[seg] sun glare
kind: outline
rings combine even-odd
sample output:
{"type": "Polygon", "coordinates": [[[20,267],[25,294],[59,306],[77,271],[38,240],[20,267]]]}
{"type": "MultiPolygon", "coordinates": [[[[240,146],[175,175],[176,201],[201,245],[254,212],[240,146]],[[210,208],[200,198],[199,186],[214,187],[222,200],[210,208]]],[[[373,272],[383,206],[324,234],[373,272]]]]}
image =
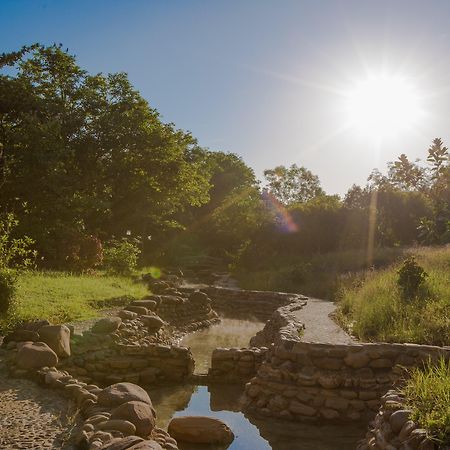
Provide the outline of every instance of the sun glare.
{"type": "Polygon", "coordinates": [[[383,137],[397,135],[406,130],[412,128],[417,124],[422,113],[420,103],[420,99],[416,87],[408,79],[398,76],[383,76],[371,76],[366,79],[355,84],[353,88],[349,90],[346,96],[346,109],[350,126],[368,136],[376,136],[383,137]]]}

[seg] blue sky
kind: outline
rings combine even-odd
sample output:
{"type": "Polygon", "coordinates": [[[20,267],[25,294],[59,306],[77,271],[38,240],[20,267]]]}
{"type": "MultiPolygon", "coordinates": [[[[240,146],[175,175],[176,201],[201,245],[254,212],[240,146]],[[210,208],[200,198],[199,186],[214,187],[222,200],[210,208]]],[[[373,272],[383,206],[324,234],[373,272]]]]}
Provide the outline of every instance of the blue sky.
{"type": "Polygon", "coordinates": [[[384,168],[386,162],[404,152],[413,159],[423,157],[432,138],[441,137],[449,143],[450,83],[450,33],[450,1],[365,1],[215,0],[211,1],[89,0],[0,0],[0,51],[10,51],[29,43],[61,43],[77,56],[79,64],[90,72],[127,72],[133,84],[167,122],[174,122],[179,128],[190,130],[204,147],[238,153],[261,177],[263,169],[280,165],[301,164],[318,174],[325,189],[330,193],[344,193],[352,183],[363,183],[373,167],[384,168]],[[381,69],[410,78],[418,90],[425,113],[419,125],[380,141],[377,136],[358,133],[353,129],[343,129],[342,94],[368,75],[381,69]]]}

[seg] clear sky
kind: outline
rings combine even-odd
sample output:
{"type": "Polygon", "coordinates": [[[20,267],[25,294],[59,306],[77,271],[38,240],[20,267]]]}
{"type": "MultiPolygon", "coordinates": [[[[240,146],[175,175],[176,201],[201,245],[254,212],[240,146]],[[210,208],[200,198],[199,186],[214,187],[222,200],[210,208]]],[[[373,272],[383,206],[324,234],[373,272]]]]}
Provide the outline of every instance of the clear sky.
{"type": "MultiPolygon", "coordinates": [[[[384,169],[386,162],[405,152],[411,159],[424,157],[432,138],[441,137],[450,144],[450,1],[388,1],[214,0],[210,1],[182,0],[0,0],[0,51],[12,51],[23,45],[38,42],[45,44],[61,43],[77,56],[78,63],[90,72],[127,72],[133,84],[167,122],[174,122],[179,128],[190,130],[203,147],[237,153],[261,176],[263,170],[281,164],[304,165],[319,176],[323,186],[330,193],[344,193],[352,183],[363,183],[373,167],[384,169]],[[414,99],[420,102],[420,119],[400,127],[381,137],[377,133],[348,125],[348,97],[363,80],[380,73],[388,74],[388,81],[399,76],[414,87],[414,99]]],[[[387,102],[385,120],[390,123],[397,110],[389,102],[390,93],[389,89],[381,92],[382,106],[387,102]]],[[[353,116],[369,112],[353,108],[353,116]]]]}

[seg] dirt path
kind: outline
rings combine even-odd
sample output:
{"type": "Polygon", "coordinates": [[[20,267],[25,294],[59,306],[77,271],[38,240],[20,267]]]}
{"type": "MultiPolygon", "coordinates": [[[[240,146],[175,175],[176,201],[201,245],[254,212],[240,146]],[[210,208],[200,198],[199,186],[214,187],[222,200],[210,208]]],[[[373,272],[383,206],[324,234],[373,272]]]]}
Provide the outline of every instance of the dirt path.
{"type": "Polygon", "coordinates": [[[306,342],[331,343],[334,344],[345,344],[354,342],[354,339],[345,332],[329,315],[335,311],[336,307],[333,302],[312,298],[308,298],[307,305],[295,313],[299,320],[305,324],[305,328],[302,340],[306,342]]]}
{"type": "Polygon", "coordinates": [[[60,449],[71,450],[75,448],[71,443],[66,442],[71,424],[68,418],[69,406],[67,400],[63,398],[59,392],[54,392],[49,389],[42,388],[30,380],[9,378],[3,361],[4,351],[0,349],[0,449],[16,450],[21,449],[60,449]]]}

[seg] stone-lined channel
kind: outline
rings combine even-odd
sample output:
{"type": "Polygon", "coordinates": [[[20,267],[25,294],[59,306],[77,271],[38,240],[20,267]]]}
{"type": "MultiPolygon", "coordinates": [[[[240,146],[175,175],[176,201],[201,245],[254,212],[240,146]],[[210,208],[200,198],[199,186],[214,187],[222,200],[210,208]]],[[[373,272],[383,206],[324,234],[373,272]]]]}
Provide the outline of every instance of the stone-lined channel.
{"type": "MultiPolygon", "coordinates": [[[[159,427],[166,428],[171,418],[188,415],[199,415],[219,418],[229,425],[236,437],[227,450],[347,450],[355,447],[358,440],[365,436],[365,428],[360,425],[326,425],[289,423],[285,421],[248,417],[241,411],[240,401],[245,387],[241,385],[220,384],[208,386],[198,386],[190,384],[173,386],[155,387],[148,390],[154,406],[158,413],[157,422],[159,427]]],[[[222,318],[221,322],[208,328],[188,334],[181,340],[181,345],[190,347],[196,363],[195,374],[205,374],[210,367],[212,351],[219,347],[247,347],[251,337],[263,328],[264,322],[226,318],[222,318]]],[[[225,450],[224,446],[198,446],[179,443],[180,450],[225,450]]]]}

